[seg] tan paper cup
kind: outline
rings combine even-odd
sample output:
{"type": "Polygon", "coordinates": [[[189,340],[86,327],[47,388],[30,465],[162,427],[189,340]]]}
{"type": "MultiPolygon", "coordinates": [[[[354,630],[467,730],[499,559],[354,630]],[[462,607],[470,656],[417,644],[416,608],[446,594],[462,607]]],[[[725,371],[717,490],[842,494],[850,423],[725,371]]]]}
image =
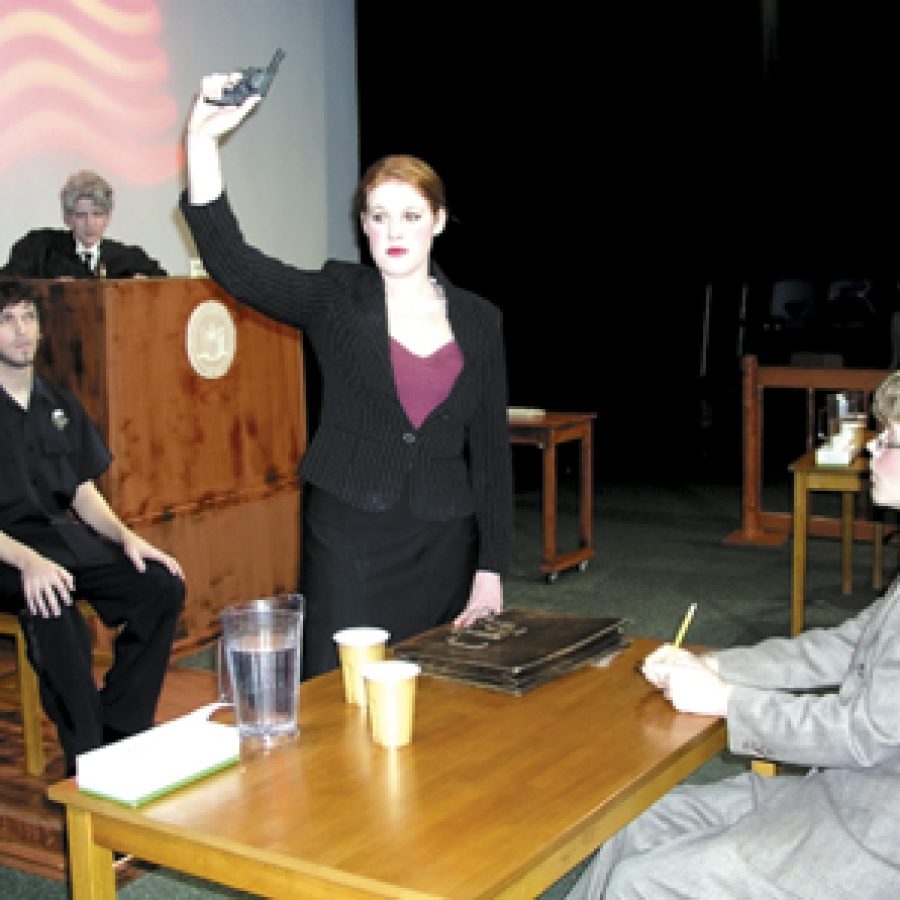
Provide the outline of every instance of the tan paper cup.
{"type": "Polygon", "coordinates": [[[404,746],[411,741],[413,727],[416,683],[420,670],[419,664],[399,660],[387,660],[366,664],[362,669],[368,700],[368,711],[371,734],[374,742],[389,748],[404,746]]]}
{"type": "Polygon", "coordinates": [[[385,654],[385,645],[390,635],[388,631],[376,627],[361,626],[343,629],[334,634],[333,638],[337,644],[342,670],[346,702],[366,707],[366,694],[361,673],[361,667],[370,662],[382,660],[385,654]]]}

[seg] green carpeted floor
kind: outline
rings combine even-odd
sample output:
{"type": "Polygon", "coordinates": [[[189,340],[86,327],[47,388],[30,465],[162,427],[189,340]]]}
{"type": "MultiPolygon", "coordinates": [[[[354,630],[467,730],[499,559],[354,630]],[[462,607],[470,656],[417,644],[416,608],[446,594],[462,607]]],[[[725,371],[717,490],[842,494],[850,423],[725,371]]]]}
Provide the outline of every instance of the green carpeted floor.
{"type": "MultiPolygon", "coordinates": [[[[723,538],[741,525],[740,486],[734,483],[661,485],[601,484],[597,488],[595,502],[595,558],[584,572],[564,573],[554,584],[546,584],[536,568],[540,555],[540,501],[536,491],[517,494],[515,558],[506,585],[506,605],[600,615],[623,615],[632,620],[632,632],[660,638],[671,638],[690,602],[699,603],[691,628],[688,641],[719,646],[756,642],[763,637],[788,633],[790,592],[790,545],[767,548],[725,545],[723,538]]],[[[854,592],[845,598],[840,591],[840,548],[835,540],[810,539],[806,614],[808,627],[837,623],[875,599],[871,583],[871,547],[859,545],[854,557],[854,592]]],[[[119,893],[129,900],[183,900],[244,895],[160,869],[138,879],[119,893]]],[[[0,897],[24,900],[67,897],[65,885],[0,868],[0,897]]],[[[695,773],[690,781],[708,781],[744,770],[746,762],[725,752],[695,773]]],[[[560,546],[575,539],[575,489],[563,481],[560,502],[560,546]]],[[[789,487],[787,483],[766,489],[765,509],[789,509],[789,487]]],[[[575,878],[574,871],[542,895],[540,900],[559,900],[575,878]]],[[[886,577],[897,561],[890,552],[886,557],[886,577]]],[[[816,503],[829,504],[829,497],[817,496],[816,503]]],[[[833,515],[833,508],[818,509],[833,515]]],[[[196,663],[206,664],[208,654],[196,663]]]]}

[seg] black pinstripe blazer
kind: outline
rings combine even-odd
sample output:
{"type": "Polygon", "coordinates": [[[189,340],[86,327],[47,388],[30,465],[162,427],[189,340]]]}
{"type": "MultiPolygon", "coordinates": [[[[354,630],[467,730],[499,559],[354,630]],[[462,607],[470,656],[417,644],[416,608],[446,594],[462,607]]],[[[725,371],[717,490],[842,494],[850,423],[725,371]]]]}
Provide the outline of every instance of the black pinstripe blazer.
{"type": "Polygon", "coordinates": [[[510,553],[512,510],[511,467],[506,413],[507,393],[501,311],[481,297],[455,287],[435,268],[447,297],[450,323],[464,360],[463,368],[448,397],[415,429],[409,421],[398,397],[392,370],[383,281],[376,268],[356,263],[329,261],[319,270],[302,270],[269,257],[246,243],[225,195],[205,206],[191,206],[183,193],[180,204],[208,274],[231,295],[276,320],[303,329],[320,365],[323,393],[319,426],[299,469],[303,479],[364,510],[388,510],[399,500],[407,480],[413,512],[424,520],[442,520],[474,514],[479,529],[479,568],[505,573],[510,553]]]}

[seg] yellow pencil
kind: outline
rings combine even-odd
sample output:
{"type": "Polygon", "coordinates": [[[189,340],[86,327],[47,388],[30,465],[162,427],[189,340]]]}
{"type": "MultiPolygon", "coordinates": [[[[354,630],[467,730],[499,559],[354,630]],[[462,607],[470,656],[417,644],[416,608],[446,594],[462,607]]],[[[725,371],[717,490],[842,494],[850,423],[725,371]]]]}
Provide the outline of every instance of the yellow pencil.
{"type": "Polygon", "coordinates": [[[692,602],[686,613],[672,644],[673,648],[679,648],[682,642],[696,609],[697,604],[692,602]]]}

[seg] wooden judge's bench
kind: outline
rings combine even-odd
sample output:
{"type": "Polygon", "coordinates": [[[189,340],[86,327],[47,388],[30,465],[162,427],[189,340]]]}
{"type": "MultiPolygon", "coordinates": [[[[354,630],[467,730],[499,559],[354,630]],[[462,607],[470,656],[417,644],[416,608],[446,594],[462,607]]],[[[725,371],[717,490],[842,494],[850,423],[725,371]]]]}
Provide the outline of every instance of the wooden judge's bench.
{"type": "Polygon", "coordinates": [[[186,572],[186,603],[173,654],[182,655],[211,640],[219,631],[219,611],[227,605],[296,588],[299,573],[300,495],[295,472],[307,443],[301,334],[240,305],[209,279],[167,278],[115,280],[39,281],[46,297],[43,319],[44,338],[37,370],[77,395],[106,438],[114,462],[97,483],[115,511],[134,530],[178,559],[186,572]]]}

